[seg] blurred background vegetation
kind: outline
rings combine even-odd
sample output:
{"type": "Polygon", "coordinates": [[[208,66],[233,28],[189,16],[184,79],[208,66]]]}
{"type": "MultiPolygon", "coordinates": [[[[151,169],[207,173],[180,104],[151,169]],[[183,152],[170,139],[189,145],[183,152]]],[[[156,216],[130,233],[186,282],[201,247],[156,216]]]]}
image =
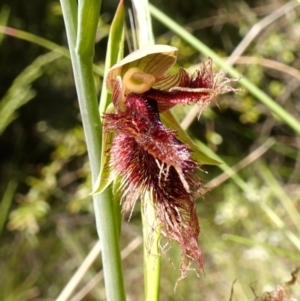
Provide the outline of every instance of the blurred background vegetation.
{"type": "MultiPolygon", "coordinates": [[[[59,0],[17,1],[2,0],[0,10],[0,197],[0,300],[10,301],[41,300],[55,300],[97,241],[91,198],[87,195],[91,190],[86,151],[71,67],[66,48],[66,38],[59,0]]],[[[179,275],[180,249],[174,245],[167,254],[163,255],[161,300],[193,300],[229,301],[232,284],[236,278],[232,300],[252,300],[291,278],[290,274],[300,263],[300,137],[245,90],[239,93],[220,96],[217,101],[189,126],[189,132],[197,141],[201,141],[230,166],[236,166],[239,170],[238,174],[220,180],[221,168],[213,166],[202,167],[207,172],[200,175],[213,189],[196,202],[202,231],[199,240],[205,259],[205,273],[198,279],[193,272],[180,284],[174,296],[173,289],[179,275]],[[262,145],[260,154],[254,151],[262,145]]],[[[259,33],[235,64],[235,68],[300,121],[300,8],[296,6],[266,27],[259,28],[259,33]]],[[[222,1],[176,0],[172,1],[152,0],[153,4],[223,57],[228,57],[255,24],[284,5],[284,1],[222,1]]],[[[179,58],[175,67],[193,67],[206,58],[160,23],[152,20],[157,43],[179,47],[179,58]]],[[[102,4],[95,54],[95,63],[98,67],[94,77],[99,92],[102,84],[102,73],[109,29],[118,1],[104,0],[102,4]]],[[[125,284],[129,300],[143,300],[142,245],[130,252],[124,260],[125,284]]],[[[121,245],[124,249],[135,239],[143,234],[138,204],[129,223],[125,217],[122,228],[121,245]]],[[[102,280],[82,297],[73,300],[105,300],[104,285],[102,280]]],[[[77,290],[83,288],[102,269],[99,255],[92,267],[85,275],[77,290]]],[[[289,295],[300,300],[300,280],[290,288],[289,295]]],[[[191,108],[187,106],[173,111],[181,122],[191,108]]]]}

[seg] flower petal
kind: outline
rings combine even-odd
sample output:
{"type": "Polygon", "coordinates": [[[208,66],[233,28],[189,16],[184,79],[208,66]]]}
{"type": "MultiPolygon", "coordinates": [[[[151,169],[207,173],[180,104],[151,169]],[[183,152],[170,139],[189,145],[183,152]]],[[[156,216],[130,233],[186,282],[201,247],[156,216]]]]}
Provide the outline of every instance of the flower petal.
{"type": "Polygon", "coordinates": [[[152,74],[153,76],[158,77],[164,76],[165,74],[175,62],[177,58],[178,48],[166,45],[153,45],[135,51],[130,54],[120,61],[110,69],[107,75],[106,80],[106,84],[109,91],[113,91],[113,83],[115,79],[119,76],[123,77],[123,76],[131,67],[136,67],[142,70],[146,73],[152,74]]]}
{"type": "Polygon", "coordinates": [[[156,100],[158,104],[160,112],[170,109],[173,106],[177,104],[189,104],[196,103],[199,107],[199,117],[203,110],[207,107],[212,99],[218,95],[231,91],[236,92],[237,90],[227,85],[228,82],[235,81],[237,79],[229,79],[225,78],[225,73],[221,72],[213,73],[212,66],[212,61],[210,58],[207,62],[203,62],[193,76],[188,78],[190,79],[181,81],[181,86],[174,86],[167,90],[154,89],[155,85],[143,94],[146,98],[156,100]]]}
{"type": "MultiPolygon", "coordinates": [[[[132,211],[136,201],[144,196],[147,191],[150,191],[152,200],[156,215],[161,224],[162,234],[169,240],[175,240],[183,249],[181,268],[181,279],[185,277],[192,259],[196,262],[198,272],[203,268],[203,262],[202,253],[198,245],[198,237],[200,230],[193,197],[191,193],[186,190],[177,172],[173,166],[168,170],[168,174],[164,174],[160,176],[163,163],[148,152],[132,138],[122,134],[116,136],[111,149],[112,157],[111,163],[116,175],[121,175],[122,179],[121,189],[122,193],[123,214],[128,213],[132,211]]],[[[184,171],[186,179],[190,185],[194,185],[198,186],[196,177],[192,168],[188,167],[184,171]]]]}
{"type": "Polygon", "coordinates": [[[184,69],[182,68],[181,67],[177,73],[172,75],[168,75],[157,78],[155,83],[153,86],[154,89],[163,90],[168,90],[173,87],[185,87],[190,81],[190,76],[188,72],[184,69]]]}
{"type": "Polygon", "coordinates": [[[127,110],[111,114],[105,114],[104,125],[106,131],[112,131],[116,133],[110,151],[111,155],[110,164],[114,176],[120,176],[122,180],[120,188],[122,192],[123,213],[131,212],[136,201],[144,197],[146,193],[150,192],[157,217],[160,222],[163,234],[169,240],[175,240],[182,247],[183,253],[181,268],[181,278],[185,277],[191,261],[196,261],[199,272],[203,266],[202,254],[197,242],[200,231],[192,192],[190,188],[200,191],[202,184],[194,171],[200,167],[192,158],[189,148],[180,142],[175,136],[175,132],[167,129],[160,121],[156,102],[147,100],[143,96],[133,93],[128,96],[125,105],[127,110]]]}

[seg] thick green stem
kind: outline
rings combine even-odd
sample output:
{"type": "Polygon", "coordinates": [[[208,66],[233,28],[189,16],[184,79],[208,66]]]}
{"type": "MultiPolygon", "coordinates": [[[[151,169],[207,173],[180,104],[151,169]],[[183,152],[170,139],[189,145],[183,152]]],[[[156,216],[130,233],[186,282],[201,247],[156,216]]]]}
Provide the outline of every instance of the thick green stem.
{"type": "MultiPolygon", "coordinates": [[[[91,31],[96,29],[95,25],[90,18],[95,18],[94,23],[98,21],[100,2],[97,0],[92,1],[90,0],[80,2],[79,6],[81,10],[79,12],[75,0],[61,0],[62,9],[66,28],[70,52],[78,98],[89,158],[92,177],[94,183],[99,173],[101,153],[101,136],[102,128],[99,113],[93,74],[93,64],[92,66],[94,40],[91,39],[91,33],[86,34],[87,30],[83,28],[84,24],[84,20],[88,19],[91,31]],[[82,41],[87,37],[86,44],[82,41]],[[88,12],[84,11],[88,8],[88,12]],[[87,17],[90,12],[92,14],[87,17]],[[85,3],[88,4],[86,8],[85,3]]],[[[121,301],[125,300],[125,294],[122,271],[119,242],[119,234],[118,223],[115,222],[115,210],[110,190],[105,190],[102,194],[94,195],[93,200],[94,204],[97,229],[101,244],[103,267],[104,272],[107,300],[114,301],[121,301]]]]}

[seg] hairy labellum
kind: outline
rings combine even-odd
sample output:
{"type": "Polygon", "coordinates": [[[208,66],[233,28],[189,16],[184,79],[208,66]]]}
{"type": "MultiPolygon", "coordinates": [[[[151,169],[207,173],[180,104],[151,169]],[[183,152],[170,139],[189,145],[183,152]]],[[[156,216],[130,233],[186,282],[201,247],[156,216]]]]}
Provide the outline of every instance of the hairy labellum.
{"type": "Polygon", "coordinates": [[[111,156],[110,163],[114,173],[122,177],[121,187],[123,194],[122,200],[124,213],[131,211],[138,198],[142,198],[146,192],[150,192],[157,217],[161,223],[162,231],[167,238],[178,242],[182,247],[185,260],[182,266],[182,271],[187,269],[190,259],[197,261],[200,270],[203,265],[202,255],[197,242],[200,231],[193,198],[190,187],[200,189],[201,184],[199,179],[195,174],[195,170],[200,167],[191,157],[189,149],[176,138],[174,132],[167,129],[160,121],[156,102],[152,100],[148,101],[142,96],[135,94],[129,94],[126,103],[126,111],[113,114],[105,114],[105,131],[115,131],[115,136],[110,151],[111,156]]]}
{"type": "Polygon", "coordinates": [[[176,136],[176,132],[166,128],[160,119],[159,114],[175,105],[197,103],[202,111],[214,96],[230,91],[235,90],[225,85],[229,80],[224,79],[224,75],[220,73],[213,74],[211,60],[202,64],[194,76],[190,76],[184,69],[179,69],[178,73],[173,75],[166,75],[166,72],[176,60],[177,51],[174,47],[157,45],[151,47],[144,52],[140,50],[130,55],[113,67],[108,74],[107,81],[107,88],[112,91],[115,113],[107,113],[104,117],[104,131],[114,133],[114,138],[111,145],[109,167],[112,171],[111,177],[121,176],[123,213],[130,212],[138,199],[144,199],[146,194],[150,194],[157,218],[160,222],[163,235],[169,240],[175,240],[182,247],[183,255],[181,266],[181,278],[185,277],[192,260],[196,262],[198,272],[203,268],[202,254],[198,245],[198,238],[200,231],[194,200],[192,193],[196,190],[201,193],[201,180],[196,176],[195,171],[200,169],[201,162],[196,162],[192,157],[190,147],[182,143],[176,136]]]}

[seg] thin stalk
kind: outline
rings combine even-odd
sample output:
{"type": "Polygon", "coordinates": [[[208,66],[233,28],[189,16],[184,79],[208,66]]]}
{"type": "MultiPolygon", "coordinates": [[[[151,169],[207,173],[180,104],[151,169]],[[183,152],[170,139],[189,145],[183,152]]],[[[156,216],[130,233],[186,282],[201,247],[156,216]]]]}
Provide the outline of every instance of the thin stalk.
{"type": "MultiPolygon", "coordinates": [[[[66,28],[70,52],[81,115],[87,147],[92,177],[94,183],[99,173],[101,152],[101,135],[102,127],[99,114],[96,91],[93,76],[93,54],[94,40],[90,36],[95,34],[95,21],[97,23],[100,6],[100,1],[83,1],[79,3],[80,11],[78,11],[76,0],[61,0],[62,10],[66,28]],[[85,24],[85,20],[89,20],[86,24],[90,28],[84,28],[85,24]],[[91,18],[97,18],[91,25],[91,18]],[[82,40],[86,38],[86,44],[82,40]]],[[[93,196],[94,208],[98,234],[101,242],[103,269],[104,271],[107,301],[121,301],[125,300],[125,294],[122,271],[120,252],[118,223],[115,222],[114,207],[112,200],[112,195],[110,190],[105,190],[103,193],[93,196]]]]}
{"type": "Polygon", "coordinates": [[[157,225],[157,220],[155,214],[155,210],[153,205],[150,199],[145,197],[142,213],[143,226],[144,248],[144,277],[145,297],[145,301],[154,301],[159,300],[160,286],[160,276],[161,260],[159,248],[159,240],[161,236],[160,229],[159,225],[157,225]]]}
{"type": "Polygon", "coordinates": [[[260,101],[264,104],[275,114],[283,121],[299,134],[300,132],[300,122],[285,110],[266,94],[252,83],[241,75],[237,70],[233,68],[229,65],[211,49],[178,24],[155,7],[149,4],[149,8],[152,15],[163,24],[200,52],[212,58],[216,64],[227,72],[232,76],[237,78],[241,78],[239,82],[242,85],[252,94],[260,101]]]}
{"type": "MultiPolygon", "coordinates": [[[[155,301],[159,300],[160,286],[160,270],[161,262],[159,253],[159,241],[161,234],[159,225],[156,216],[154,207],[151,201],[151,197],[147,194],[142,201],[142,206],[143,210],[141,210],[142,214],[143,227],[144,249],[144,276],[145,298],[146,301],[155,301]]],[[[150,15],[148,0],[132,0],[134,10],[138,44],[139,48],[142,48],[154,44],[154,40],[150,15]]]]}

